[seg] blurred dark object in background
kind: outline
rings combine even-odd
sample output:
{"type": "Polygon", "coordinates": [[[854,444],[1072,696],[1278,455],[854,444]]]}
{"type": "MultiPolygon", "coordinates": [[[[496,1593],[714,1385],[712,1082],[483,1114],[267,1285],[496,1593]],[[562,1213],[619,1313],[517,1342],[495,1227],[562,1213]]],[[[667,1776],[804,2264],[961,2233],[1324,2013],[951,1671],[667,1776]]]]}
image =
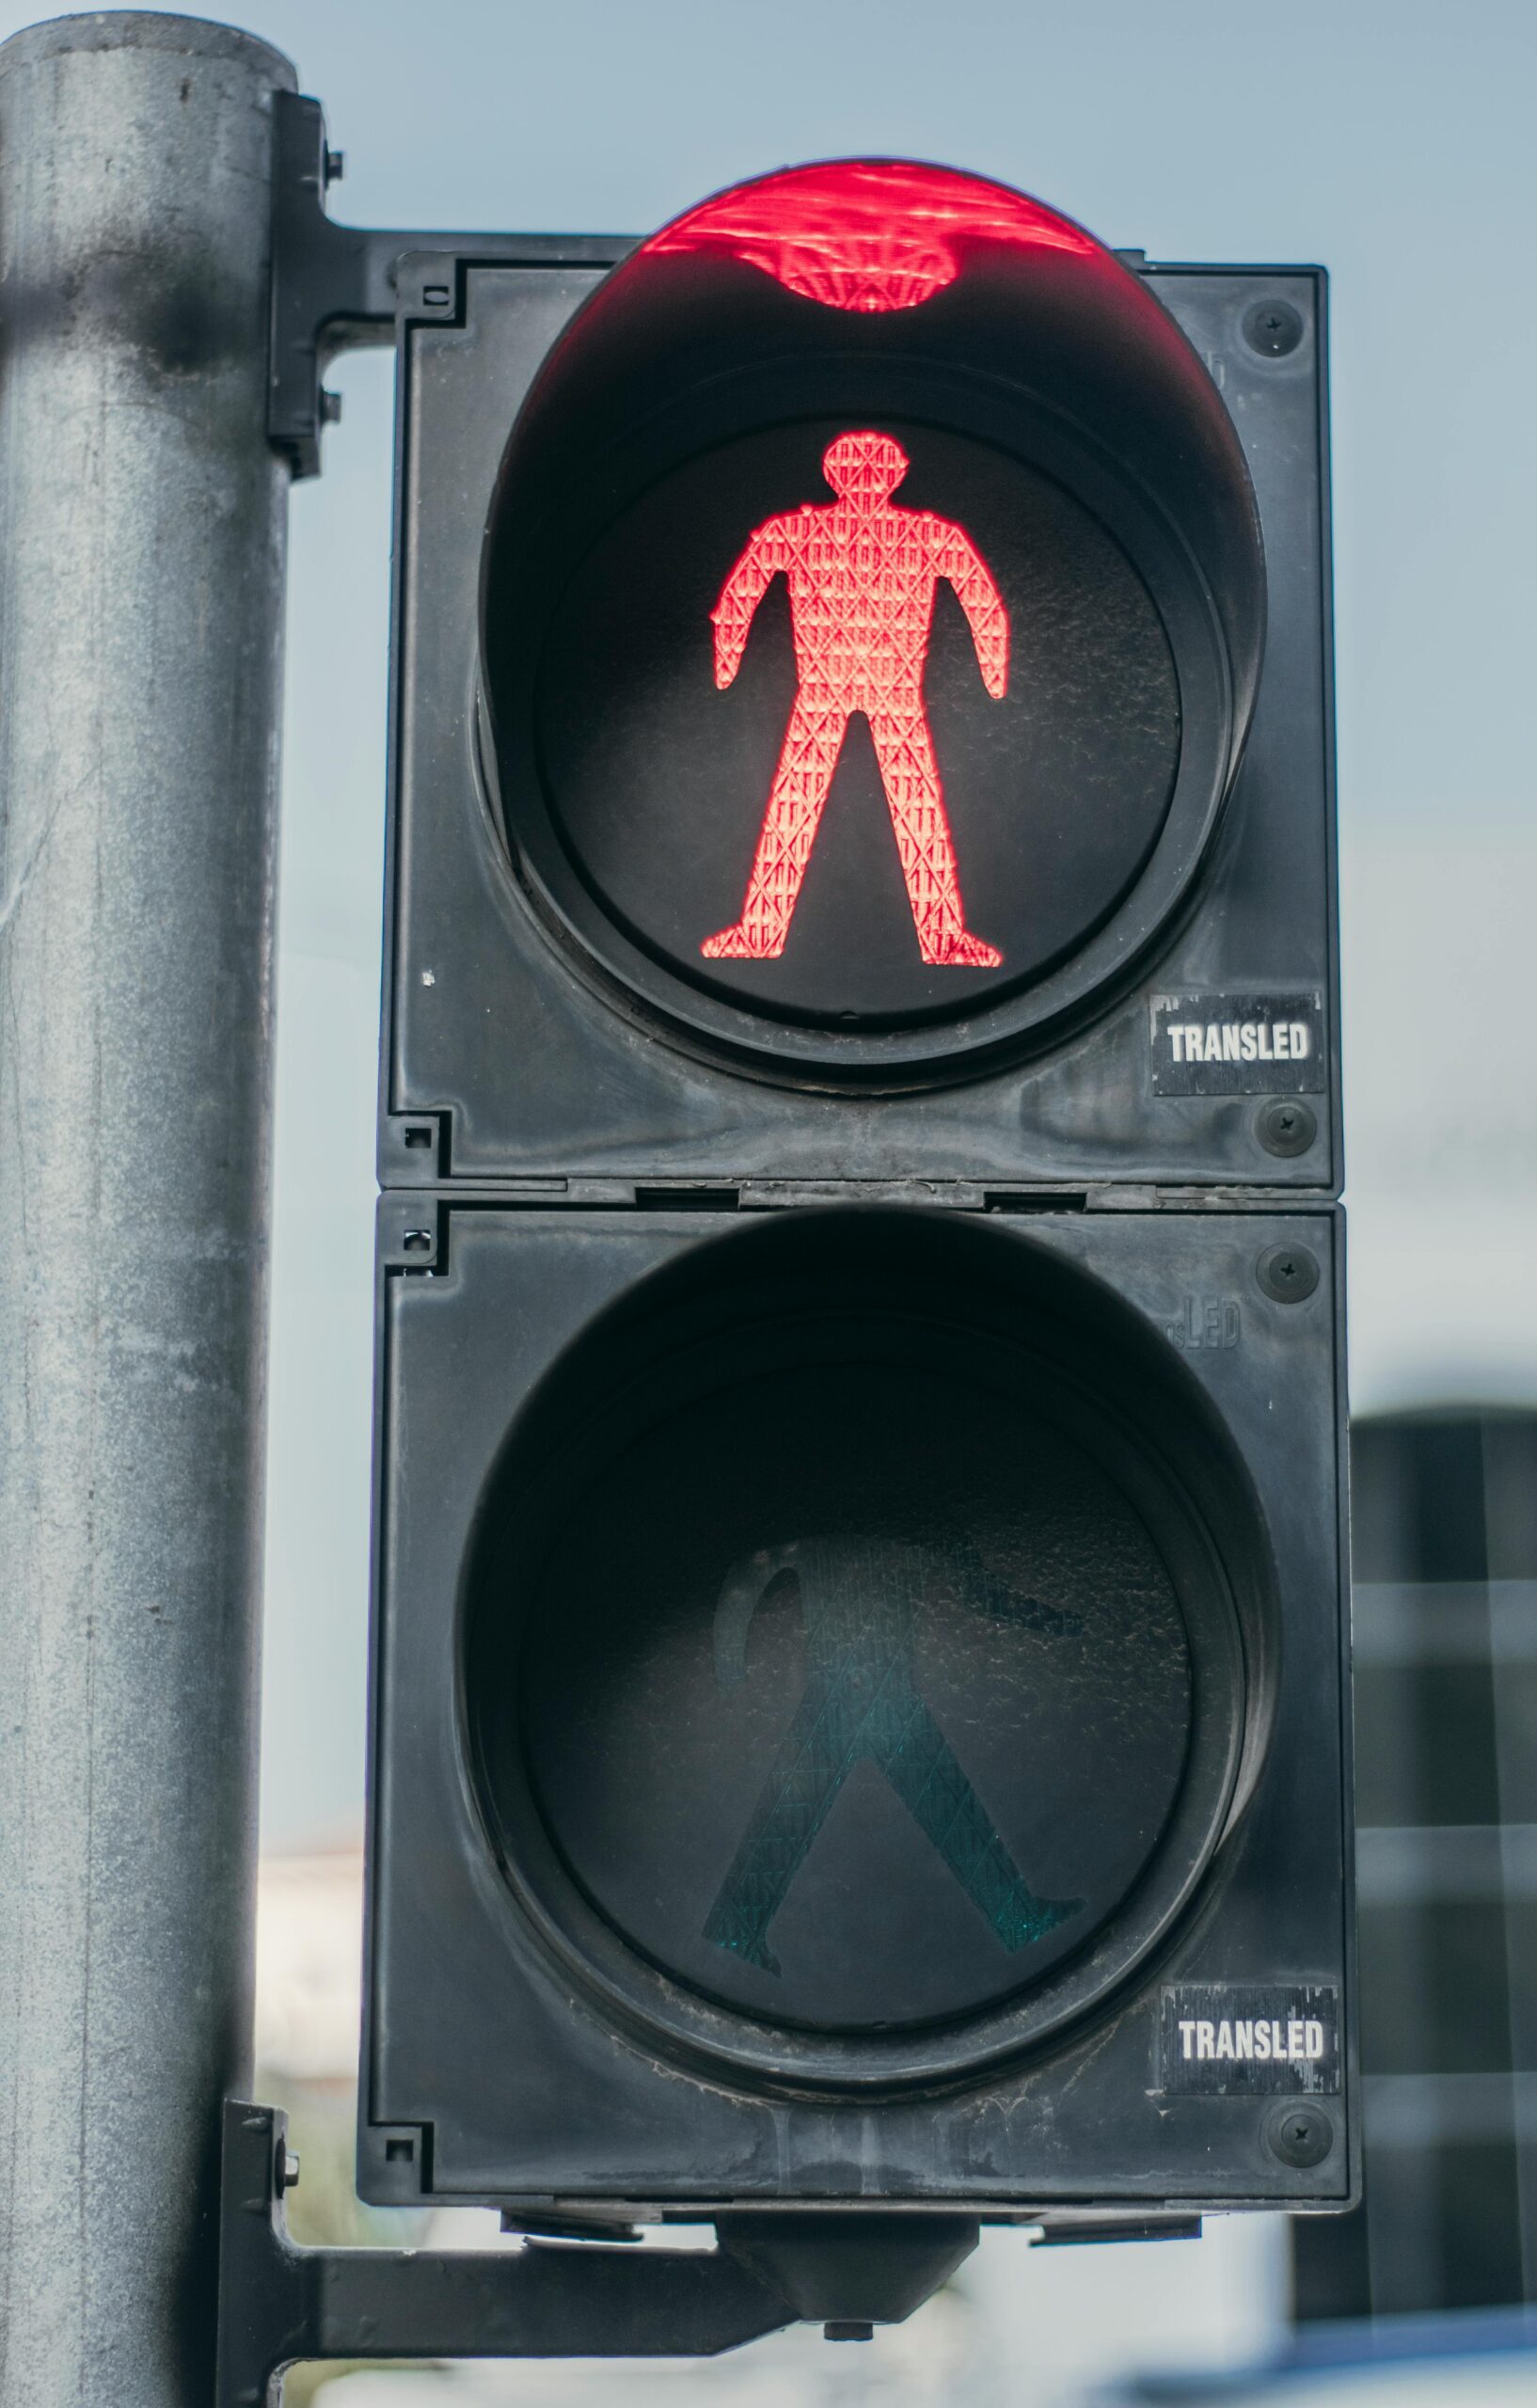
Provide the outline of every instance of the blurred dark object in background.
{"type": "Polygon", "coordinates": [[[1355,1751],[1358,1823],[1359,1988],[1365,2099],[1365,2204],[1346,2218],[1299,2219],[1293,2225],[1295,2312],[1299,2321],[1507,2305],[1537,2300],[1537,1412],[1467,1409],[1368,1418],[1353,1431],[1355,1751]]]}

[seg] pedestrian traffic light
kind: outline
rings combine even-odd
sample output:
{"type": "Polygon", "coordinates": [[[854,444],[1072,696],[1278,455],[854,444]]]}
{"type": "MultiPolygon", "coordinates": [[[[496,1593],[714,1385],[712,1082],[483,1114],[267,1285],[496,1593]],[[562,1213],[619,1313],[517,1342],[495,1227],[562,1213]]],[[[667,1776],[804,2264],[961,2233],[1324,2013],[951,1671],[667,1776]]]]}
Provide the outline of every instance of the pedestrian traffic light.
{"type": "Polygon", "coordinates": [[[1073,2231],[1178,2227],[1209,2206],[1346,2206],[1353,2195],[1342,1553],[1340,1287],[1323,282],[1316,270],[1151,267],[1016,192],[950,170],[880,160],[792,169],[731,190],[636,246],[415,255],[400,272],[395,673],[382,1095],[376,1580],[360,2186],[371,2199],[486,2202],[535,2228],[806,2208],[933,2206],[1073,2231]]]}

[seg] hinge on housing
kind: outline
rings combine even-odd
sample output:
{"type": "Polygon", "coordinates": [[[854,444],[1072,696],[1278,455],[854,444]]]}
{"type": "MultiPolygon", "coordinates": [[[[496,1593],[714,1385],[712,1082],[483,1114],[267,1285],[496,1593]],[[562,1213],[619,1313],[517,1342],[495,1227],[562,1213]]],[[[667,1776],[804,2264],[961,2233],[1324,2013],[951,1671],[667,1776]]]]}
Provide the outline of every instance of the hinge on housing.
{"type": "Polygon", "coordinates": [[[1135,2219],[1082,2218],[1042,2223],[1037,2242],[1037,2246],[1061,2246],[1137,2242],[1199,2240],[1203,2232],[1200,2215],[1174,2214],[1135,2219]]]}
{"type": "Polygon", "coordinates": [[[402,1184],[420,1185],[433,1183],[448,1170],[449,1114],[430,1111],[412,1114],[389,1114],[382,1118],[380,1130],[380,1175],[382,1183],[394,1184],[398,1174],[402,1184]]]}
{"type": "Polygon", "coordinates": [[[442,1268],[444,1252],[440,1197],[435,1195],[396,1189],[388,1194],[388,1208],[381,1216],[379,1256],[382,1268],[411,1274],[433,1273],[442,1268]]]}

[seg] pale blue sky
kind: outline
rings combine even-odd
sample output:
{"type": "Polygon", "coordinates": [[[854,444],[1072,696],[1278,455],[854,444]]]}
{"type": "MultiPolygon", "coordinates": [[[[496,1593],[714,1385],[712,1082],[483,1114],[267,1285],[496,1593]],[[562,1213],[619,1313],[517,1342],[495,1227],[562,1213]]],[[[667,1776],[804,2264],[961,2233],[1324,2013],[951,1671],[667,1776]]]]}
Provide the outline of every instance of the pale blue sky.
{"type": "MultiPolygon", "coordinates": [[[[253,0],[239,20],[289,53],[348,157],[336,214],[391,226],[648,230],[713,188],[784,161],[873,150],[939,159],[1024,185],[1117,244],[1167,259],[1322,261],[1332,270],[1339,698],[1356,1392],[1370,1402],[1451,1392],[1537,1396],[1537,1066],[1528,963],[1537,872],[1531,713],[1537,489],[1530,464],[1537,376],[1537,8],[1530,0],[1291,0],[1284,7],[1224,0],[570,0],[536,8],[518,0],[253,0]]],[[[285,771],[264,1820],[277,1838],[347,1816],[360,1804],[368,1504],[371,1213],[388,598],[388,363],[370,355],[338,368],[347,416],[327,438],[325,477],[294,492],[285,771]]],[[[0,34],[41,13],[0,5],[0,34]]]]}

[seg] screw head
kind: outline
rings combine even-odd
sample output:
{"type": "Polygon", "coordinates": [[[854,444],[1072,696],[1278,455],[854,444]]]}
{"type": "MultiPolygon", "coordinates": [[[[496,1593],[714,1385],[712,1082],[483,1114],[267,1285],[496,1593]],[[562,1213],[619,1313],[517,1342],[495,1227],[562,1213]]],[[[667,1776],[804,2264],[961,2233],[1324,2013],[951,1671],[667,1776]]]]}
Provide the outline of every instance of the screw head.
{"type": "Polygon", "coordinates": [[[873,2325],[869,2322],[848,2320],[824,2322],[824,2339],[836,2342],[867,2341],[873,2339],[873,2325]]]}
{"type": "Polygon", "coordinates": [[[1282,357],[1293,352],[1303,341],[1305,326],[1301,313],[1291,304],[1281,299],[1264,299],[1251,306],[1242,320],[1242,334],[1251,349],[1264,356],[1282,357]]]}
{"type": "Polygon", "coordinates": [[[1312,2101],[1291,2099],[1273,2109],[1264,2125],[1264,2141],[1273,2155],[1288,2166],[1303,2170],[1317,2165],[1326,2157],[1334,2142],[1334,2126],[1328,2115],[1312,2101]]]}
{"type": "Polygon", "coordinates": [[[325,182],[327,186],[343,179],[345,166],[344,153],[341,149],[327,146],[325,150],[324,166],[325,182]]]}
{"type": "Polygon", "coordinates": [[[1291,1158],[1306,1152],[1315,1140],[1317,1133],[1317,1117],[1312,1108],[1300,1098],[1274,1099],[1261,1106],[1257,1117],[1256,1131],[1260,1146],[1275,1157],[1291,1158]]]}
{"type": "Polygon", "coordinates": [[[320,393],[320,417],[322,424],[334,425],[341,420],[342,414],[342,395],[335,389],[323,388],[320,393]]]}
{"type": "Polygon", "coordinates": [[[284,2147],[278,2154],[276,2169],[276,2184],[279,2193],[285,2193],[297,2185],[300,2178],[300,2158],[296,2153],[284,2147]]]}
{"type": "Polygon", "coordinates": [[[1285,1303],[1300,1302],[1312,1294],[1319,1285],[1320,1268],[1316,1257],[1307,1248],[1291,1242],[1266,1247],[1256,1262],[1256,1276],[1260,1289],[1275,1301],[1285,1303]]]}

